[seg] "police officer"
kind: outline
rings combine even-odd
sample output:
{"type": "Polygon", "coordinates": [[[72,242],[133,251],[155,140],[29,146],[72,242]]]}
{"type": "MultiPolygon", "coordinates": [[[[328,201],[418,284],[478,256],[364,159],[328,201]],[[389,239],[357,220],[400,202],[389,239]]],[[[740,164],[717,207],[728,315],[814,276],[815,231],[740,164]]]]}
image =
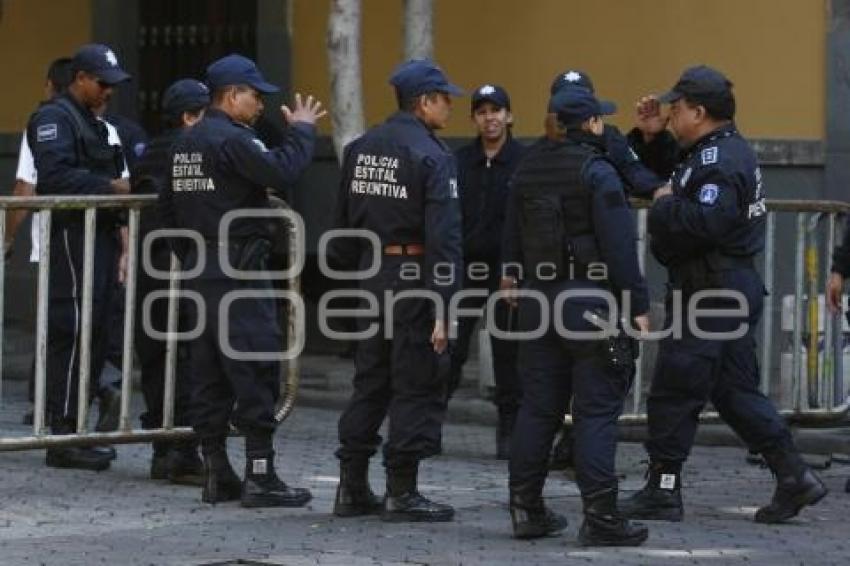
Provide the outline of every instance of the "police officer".
{"type": "MultiPolygon", "coordinates": [[[[386,521],[451,521],[454,513],[453,507],[433,502],[418,493],[417,478],[420,461],[438,452],[444,412],[447,376],[441,367],[448,366],[446,313],[426,295],[433,292],[448,306],[461,270],[461,239],[455,158],[433,131],[446,127],[451,107],[451,96],[462,93],[432,61],[414,59],[399,66],[390,78],[400,110],[346,147],[337,211],[337,226],[372,231],[380,240],[381,264],[377,274],[360,282],[360,289],[377,297],[379,313],[375,319],[358,319],[360,330],[372,325],[378,331],[358,343],[355,356],[354,393],[339,421],[340,482],[334,506],[335,515],[348,516],[380,513],[386,521]],[[369,460],[382,441],[377,431],[388,416],[388,438],[383,450],[388,489],[382,506],[370,489],[367,476],[369,460]],[[386,303],[385,294],[409,293],[409,298],[386,303]],[[440,273],[452,277],[441,285],[440,273]]],[[[373,253],[368,243],[348,238],[331,251],[340,263],[351,257],[350,267],[362,270],[371,266],[373,253]]]]}
{"type": "Polygon", "coordinates": [[[704,66],[686,69],[672,90],[659,98],[646,99],[644,113],[658,114],[660,102],[670,103],[670,127],[686,151],[671,180],[672,187],[657,190],[649,217],[652,253],[669,270],[669,289],[665,329],[673,323],[673,301],[680,300],[687,305],[681,312],[692,316],[693,309],[726,309],[726,314],[681,321],[682,338],[667,337],[661,342],[648,402],[649,438],[646,447],[651,459],[646,486],[622,504],[623,513],[634,518],[682,520],[681,470],[692,446],[700,412],[709,397],[722,417],[749,446],[762,454],[778,480],[772,502],[756,512],[755,521],[775,524],[795,516],[802,507],[818,502],[828,491],[799,456],[786,425],[769,400],[761,393],[753,333],[762,314],[764,287],[752,259],[764,246],[765,195],[756,155],[734,126],[735,102],[731,82],[717,70],[704,66]],[[710,296],[693,304],[690,299],[703,290],[710,296]],[[718,295],[717,290],[736,292],[736,297],[718,295]],[[721,334],[714,339],[704,333],[721,334]]]}
{"type": "Polygon", "coordinates": [[[541,338],[520,341],[519,364],[523,394],[514,434],[510,463],[510,510],[515,538],[535,538],[557,533],[567,525],[566,519],[546,508],[541,496],[547,473],[547,455],[572,391],[575,424],[577,480],[584,504],[584,520],[578,536],[582,545],[639,545],[648,538],[647,529],[624,520],[617,511],[617,479],[614,470],[618,419],[633,376],[635,344],[625,333],[600,335],[594,323],[616,328],[621,315],[632,317],[639,330],[648,331],[649,295],[638,265],[635,228],[619,175],[606,156],[602,116],[614,112],[613,104],[598,101],[588,88],[573,86],[559,90],[549,103],[565,131],[565,140],[547,139],[530,148],[514,175],[506,225],[504,260],[517,279],[507,281],[512,288],[518,279],[525,280],[524,298],[519,301],[519,332],[542,332],[541,338]],[[625,295],[630,295],[630,312],[623,311],[625,295]]]}
{"type": "MultiPolygon", "coordinates": [[[[471,116],[479,135],[473,142],[457,150],[459,196],[461,205],[464,251],[464,289],[482,290],[482,294],[462,301],[461,307],[467,309],[479,309],[485,305],[489,294],[498,290],[501,273],[500,255],[505,209],[508,197],[508,182],[524,151],[524,146],[512,138],[511,131],[512,117],[509,95],[502,86],[487,84],[476,89],[472,95],[471,116]]],[[[496,438],[497,458],[507,460],[510,450],[510,440],[519,402],[520,392],[516,367],[516,343],[491,336],[494,375],[496,388],[494,401],[498,409],[498,422],[496,438]]],[[[470,342],[478,317],[463,316],[459,320],[457,340],[451,354],[451,380],[449,386],[449,397],[461,381],[463,364],[467,361],[470,342]]],[[[494,314],[496,326],[504,329],[511,323],[513,309],[505,301],[498,301],[494,314]]]]}
{"type": "MultiPolygon", "coordinates": [[[[309,490],[287,486],[275,473],[272,437],[275,429],[274,408],[279,395],[279,363],[275,357],[283,340],[270,283],[225,275],[223,260],[233,269],[254,271],[264,269],[270,246],[266,224],[248,216],[233,220],[223,241],[219,235],[223,217],[229,211],[248,208],[269,208],[267,186],[280,191],[296,179],[312,160],[315,137],[315,121],[325,114],[311,95],[304,104],[299,93],[293,111],[284,105],[281,110],[290,126],[290,136],[280,148],[269,149],[257,138],[251,126],[263,110],[262,94],[278,92],[278,87],[266,82],[253,61],[235,54],[218,59],[207,68],[206,82],[212,92],[211,105],[201,121],[178,136],[169,153],[169,179],[160,194],[164,225],[197,233],[204,239],[206,259],[197,278],[189,281],[189,288],[202,296],[206,317],[200,336],[191,342],[192,406],[193,426],[201,441],[206,476],[201,499],[209,503],[239,499],[244,507],[275,506],[303,506],[312,498],[309,490]],[[246,468],[242,484],[230,465],[226,450],[226,439],[231,421],[245,436],[246,468]],[[234,301],[227,312],[219,315],[222,302],[245,290],[253,295],[234,301]],[[245,354],[256,354],[268,361],[245,361],[245,354]]],[[[179,250],[185,269],[196,267],[199,256],[196,244],[179,250]]],[[[188,325],[193,328],[199,323],[200,311],[188,325]]]]}
{"type": "MultiPolygon", "coordinates": [[[[647,140],[634,131],[630,132],[628,137],[624,136],[616,126],[609,124],[604,124],[603,136],[605,151],[610,163],[616,168],[623,182],[627,194],[645,198],[651,198],[653,191],[665,185],[672,169],[672,164],[658,156],[667,155],[671,150],[675,156],[679,148],[670,135],[661,132],[647,140]],[[632,142],[637,139],[641,139],[640,154],[632,149],[632,142]]],[[[561,430],[559,439],[553,448],[550,463],[550,470],[570,470],[574,467],[572,425],[564,424],[561,430]]],[[[594,92],[594,85],[590,77],[586,72],[573,68],[560,73],[554,77],[550,87],[550,95],[553,96],[563,88],[582,87],[594,92]]],[[[545,121],[547,137],[558,139],[561,135],[558,128],[557,116],[550,108],[545,121]]]]}
{"type": "MultiPolygon", "coordinates": [[[[128,181],[120,177],[125,162],[119,147],[109,145],[106,125],[92,112],[108,100],[115,86],[131,77],[120,68],[114,51],[103,45],[92,44],[81,47],[75,54],[70,65],[73,78],[66,92],[41,107],[28,123],[27,135],[38,173],[36,193],[45,195],[125,194],[129,189],[128,181]]],[[[81,320],[82,272],[84,249],[83,213],[79,211],[57,211],[53,216],[51,231],[50,281],[48,319],[47,401],[51,428],[54,434],[69,434],[76,428],[81,320]]],[[[95,387],[104,362],[110,299],[118,266],[120,242],[117,217],[112,212],[100,211],[97,216],[94,256],[92,323],[91,382],[95,387]]],[[[46,459],[48,466],[101,470],[108,468],[111,455],[96,448],[48,448],[46,459]]]]}
{"type": "MultiPolygon", "coordinates": [[[[136,194],[159,194],[166,182],[171,165],[170,152],[172,145],[183,129],[191,127],[201,119],[210,101],[209,90],[206,85],[196,80],[187,78],[176,81],[165,90],[161,100],[165,131],[147,144],[132,173],[132,192],[136,194]]],[[[145,327],[142,309],[146,296],[153,292],[168,289],[168,281],[153,277],[143,268],[138,274],[137,289],[135,347],[141,367],[141,381],[146,407],[141,419],[143,429],[162,427],[166,350],[166,343],[151,336],[145,327]]],[[[198,454],[198,441],[191,440],[172,443],[165,441],[154,441],[150,473],[151,479],[167,479],[176,484],[203,485],[203,467],[198,454]]],[[[178,426],[191,426],[189,411],[190,395],[188,348],[182,342],[178,347],[175,387],[174,424],[178,426]]],[[[156,239],[150,247],[150,265],[159,271],[169,271],[172,252],[164,239],[156,239]]],[[[166,301],[158,300],[151,303],[149,317],[152,328],[162,332],[167,326],[168,310],[166,301]]],[[[162,227],[154,209],[144,209],[140,217],[139,240],[141,244],[152,231],[162,227]]]]}
{"type": "MultiPolygon", "coordinates": [[[[843,308],[843,297],[845,282],[846,278],[850,275],[850,227],[846,227],[841,245],[837,246],[833,254],[833,263],[831,268],[831,272],[826,285],[826,296],[827,306],[834,315],[840,314],[843,308]]],[[[848,479],[844,490],[850,494],[850,479],[848,479]]]]}

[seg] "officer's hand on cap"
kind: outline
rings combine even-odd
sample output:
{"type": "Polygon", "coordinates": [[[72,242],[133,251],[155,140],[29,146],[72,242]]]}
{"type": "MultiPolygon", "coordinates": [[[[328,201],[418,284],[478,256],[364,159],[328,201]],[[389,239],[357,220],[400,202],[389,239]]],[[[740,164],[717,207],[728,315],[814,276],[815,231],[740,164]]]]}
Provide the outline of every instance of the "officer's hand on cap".
{"type": "Polygon", "coordinates": [[[833,315],[840,313],[842,308],[842,298],[844,286],[844,278],[840,273],[832,272],[828,279],[826,289],[826,299],[828,308],[833,315]]]}
{"type": "Polygon", "coordinates": [[[130,184],[128,179],[114,179],[110,181],[110,185],[112,189],[115,194],[128,194],[130,191],[130,184]]]}
{"type": "Polygon", "coordinates": [[[654,190],[653,195],[653,202],[654,202],[663,197],[668,195],[672,195],[672,189],[669,183],[665,185],[654,190]]]}
{"type": "Polygon", "coordinates": [[[295,101],[294,110],[285,105],[281,105],[281,110],[287,123],[302,122],[313,124],[328,113],[322,109],[322,103],[311,95],[308,95],[306,101],[302,101],[301,93],[295,93],[295,101]]]}
{"type": "Polygon", "coordinates": [[[664,116],[661,110],[661,105],[657,97],[653,95],[649,95],[641,98],[636,105],[636,127],[640,130],[643,135],[645,142],[650,142],[656,135],[665,130],[667,126],[668,118],[664,116]]]}

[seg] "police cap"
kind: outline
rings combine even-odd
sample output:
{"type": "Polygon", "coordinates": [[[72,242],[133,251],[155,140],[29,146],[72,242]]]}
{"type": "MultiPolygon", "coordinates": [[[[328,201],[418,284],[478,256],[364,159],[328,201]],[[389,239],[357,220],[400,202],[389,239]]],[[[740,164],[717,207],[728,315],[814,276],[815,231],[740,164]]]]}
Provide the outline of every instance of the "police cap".
{"type": "Polygon", "coordinates": [[[722,73],[708,66],[702,65],[686,69],[671,90],[659,97],[659,101],[663,103],[669,103],[684,97],[695,102],[707,102],[730,96],[733,85],[722,73]]]}
{"type": "Polygon", "coordinates": [[[79,48],[72,58],[70,66],[72,73],[83,71],[95,76],[100,81],[109,85],[115,85],[125,81],[130,80],[131,76],[120,68],[116,55],[108,46],[100,44],[88,44],[79,48]]]}
{"type": "Polygon", "coordinates": [[[247,85],[264,94],[278,93],[280,88],[267,82],[261,74],[254,61],[238,54],[230,54],[215,61],[208,66],[206,72],[206,83],[212,89],[233,85],[247,85]]]}
{"type": "Polygon", "coordinates": [[[569,86],[560,88],[550,100],[550,111],[557,114],[559,121],[567,125],[573,125],[582,123],[591,117],[614,114],[616,110],[616,105],[608,101],[599,101],[589,89],[579,86],[569,86]]]}
{"type": "Polygon", "coordinates": [[[398,66],[390,77],[389,83],[394,86],[400,99],[407,99],[431,92],[441,92],[457,96],[463,95],[464,91],[459,87],[449,82],[444,72],[433,61],[426,59],[408,61],[398,66]]]}
{"type": "Polygon", "coordinates": [[[554,95],[562,88],[570,86],[579,86],[588,89],[591,93],[595,92],[594,86],[589,76],[583,71],[571,69],[557,75],[552,82],[550,89],[550,95],[554,95]]]}
{"type": "Polygon", "coordinates": [[[471,109],[473,112],[477,109],[479,105],[485,102],[490,102],[500,109],[503,108],[507,110],[511,109],[510,97],[505,89],[497,85],[485,84],[474,91],[471,102],[471,109]]]}
{"type": "Polygon", "coordinates": [[[165,91],[162,98],[161,106],[164,113],[169,116],[174,117],[178,117],[185,111],[196,110],[208,106],[210,102],[210,96],[208,87],[204,84],[194,79],[180,79],[169,86],[165,91]]]}

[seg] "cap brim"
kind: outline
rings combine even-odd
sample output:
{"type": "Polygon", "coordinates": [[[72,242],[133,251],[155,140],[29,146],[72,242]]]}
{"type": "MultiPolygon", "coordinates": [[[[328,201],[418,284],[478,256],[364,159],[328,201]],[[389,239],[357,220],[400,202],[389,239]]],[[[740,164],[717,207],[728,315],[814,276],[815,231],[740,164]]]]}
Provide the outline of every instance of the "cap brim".
{"type": "Polygon", "coordinates": [[[280,92],[280,88],[275,85],[262,81],[257,81],[248,84],[259,92],[263,94],[272,94],[280,92]]]}
{"type": "Polygon", "coordinates": [[[472,102],[472,107],[476,108],[484,102],[488,102],[492,104],[498,108],[506,108],[509,106],[502,101],[488,95],[487,95],[475,98],[474,98],[472,102]]]}
{"type": "Polygon", "coordinates": [[[683,93],[675,90],[671,90],[658,97],[658,102],[665,104],[671,103],[679,99],[683,96],[683,93]]]}
{"type": "Polygon", "coordinates": [[[461,96],[465,95],[465,91],[459,86],[449,83],[439,89],[440,91],[453,96],[461,96]]]}
{"type": "Polygon", "coordinates": [[[112,68],[97,71],[92,73],[100,80],[107,84],[114,85],[131,80],[131,75],[118,68],[112,68]]]}
{"type": "Polygon", "coordinates": [[[617,109],[616,104],[610,101],[599,101],[600,111],[602,115],[612,115],[616,113],[617,109]]]}

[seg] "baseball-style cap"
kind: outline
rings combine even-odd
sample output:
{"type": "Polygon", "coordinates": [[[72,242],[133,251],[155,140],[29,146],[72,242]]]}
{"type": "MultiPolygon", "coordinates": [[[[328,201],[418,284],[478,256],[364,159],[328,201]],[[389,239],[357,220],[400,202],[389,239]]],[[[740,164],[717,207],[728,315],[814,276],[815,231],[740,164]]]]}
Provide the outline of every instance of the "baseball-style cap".
{"type": "Polygon", "coordinates": [[[109,85],[115,85],[131,79],[130,75],[120,68],[116,55],[108,46],[100,44],[88,44],[79,48],[72,58],[70,66],[73,72],[82,71],[92,74],[99,80],[109,85]]]}
{"type": "Polygon", "coordinates": [[[707,100],[729,95],[733,85],[722,73],[708,66],[702,65],[686,69],[672,89],[658,98],[661,103],[669,103],[685,96],[695,101],[707,100]]]}
{"type": "Polygon", "coordinates": [[[556,114],[561,122],[568,125],[579,124],[590,118],[595,116],[610,115],[616,113],[616,105],[610,101],[599,101],[589,89],[579,86],[569,86],[560,88],[550,100],[550,111],[556,114]]]}
{"type": "Polygon", "coordinates": [[[280,89],[276,86],[267,82],[261,74],[254,61],[238,54],[230,54],[215,61],[208,66],[206,72],[206,84],[212,89],[233,85],[247,85],[264,94],[278,93],[280,89]]]}
{"type": "Polygon", "coordinates": [[[550,95],[554,95],[562,88],[572,86],[578,86],[588,89],[591,93],[595,92],[594,86],[590,78],[585,72],[578,70],[571,69],[559,74],[554,78],[550,88],[550,95]]]}
{"type": "Polygon", "coordinates": [[[474,90],[471,102],[471,108],[474,112],[478,106],[485,102],[490,102],[500,109],[503,108],[507,110],[511,109],[510,97],[505,89],[498,85],[486,84],[474,90]]]}
{"type": "Polygon", "coordinates": [[[399,98],[406,99],[432,92],[441,92],[457,96],[463,95],[464,91],[459,87],[449,82],[447,77],[440,67],[430,60],[425,59],[407,61],[398,66],[390,77],[389,82],[398,92],[399,98]]]}
{"type": "Polygon", "coordinates": [[[210,102],[210,96],[208,87],[204,84],[194,79],[180,79],[169,86],[165,91],[162,97],[161,107],[165,114],[176,117],[181,115],[184,111],[193,110],[207,106],[210,102]]]}

